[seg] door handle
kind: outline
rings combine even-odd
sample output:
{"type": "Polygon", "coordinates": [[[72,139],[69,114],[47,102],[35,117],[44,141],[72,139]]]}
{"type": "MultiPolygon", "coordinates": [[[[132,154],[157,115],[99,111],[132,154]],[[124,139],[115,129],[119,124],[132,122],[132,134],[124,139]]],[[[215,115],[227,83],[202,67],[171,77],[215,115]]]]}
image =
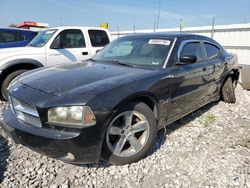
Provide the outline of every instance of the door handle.
{"type": "Polygon", "coordinates": [[[88,55],[88,52],[82,52],[82,55],[88,55]]]}
{"type": "Polygon", "coordinates": [[[205,71],[207,70],[207,67],[203,67],[202,70],[205,71]]]}

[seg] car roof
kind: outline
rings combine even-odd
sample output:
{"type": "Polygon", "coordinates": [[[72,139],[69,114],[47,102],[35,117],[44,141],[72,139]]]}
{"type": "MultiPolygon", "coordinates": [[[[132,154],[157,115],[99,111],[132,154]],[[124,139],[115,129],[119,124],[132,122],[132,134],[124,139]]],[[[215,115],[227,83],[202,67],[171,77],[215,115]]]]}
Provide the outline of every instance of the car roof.
{"type": "Polygon", "coordinates": [[[150,38],[155,37],[166,38],[164,37],[169,38],[189,38],[198,39],[211,40],[211,38],[205,36],[194,34],[182,32],[168,33],[170,32],[157,32],[153,33],[145,33],[135,34],[124,36],[127,37],[145,37],[150,38]]]}
{"type": "Polygon", "coordinates": [[[108,29],[104,29],[99,27],[92,27],[78,26],[60,26],[58,27],[54,27],[48,28],[45,30],[56,29],[62,30],[67,29],[89,29],[87,30],[91,29],[106,30],[108,29]]]}
{"type": "Polygon", "coordinates": [[[29,30],[29,29],[15,28],[0,28],[0,32],[1,30],[4,31],[19,31],[32,32],[37,33],[37,31],[29,30]]]}

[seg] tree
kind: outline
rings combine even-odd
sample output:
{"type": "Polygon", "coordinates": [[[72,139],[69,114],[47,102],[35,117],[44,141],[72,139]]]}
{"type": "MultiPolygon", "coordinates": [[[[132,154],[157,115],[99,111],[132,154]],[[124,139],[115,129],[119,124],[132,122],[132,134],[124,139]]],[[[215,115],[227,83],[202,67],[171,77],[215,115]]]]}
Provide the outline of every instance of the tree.
{"type": "Polygon", "coordinates": [[[16,27],[16,25],[15,24],[11,24],[7,27],[16,27]]]}

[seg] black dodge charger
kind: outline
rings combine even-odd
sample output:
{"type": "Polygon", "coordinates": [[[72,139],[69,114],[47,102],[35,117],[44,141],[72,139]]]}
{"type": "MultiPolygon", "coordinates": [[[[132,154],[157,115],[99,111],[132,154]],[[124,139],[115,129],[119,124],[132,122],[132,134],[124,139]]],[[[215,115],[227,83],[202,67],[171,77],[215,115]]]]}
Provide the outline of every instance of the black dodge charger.
{"type": "Polygon", "coordinates": [[[89,163],[96,162],[101,158],[113,164],[125,164],[135,162],[146,156],[156,139],[157,131],[195,110],[213,101],[223,100],[229,103],[234,103],[236,99],[234,91],[239,75],[236,55],[230,54],[224,50],[222,46],[212,39],[202,36],[187,34],[154,33],[122,37],[109,44],[92,59],[78,63],[74,63],[48,68],[44,68],[25,73],[13,80],[9,87],[9,96],[8,105],[4,112],[3,126],[6,132],[13,140],[45,155],[71,163],[89,163]]]}

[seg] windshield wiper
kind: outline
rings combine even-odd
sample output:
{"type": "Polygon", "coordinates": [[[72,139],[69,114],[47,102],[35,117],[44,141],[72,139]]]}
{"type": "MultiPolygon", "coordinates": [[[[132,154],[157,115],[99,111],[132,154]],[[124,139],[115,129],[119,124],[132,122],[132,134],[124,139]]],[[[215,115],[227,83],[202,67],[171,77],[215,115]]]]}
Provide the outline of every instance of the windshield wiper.
{"type": "Polygon", "coordinates": [[[135,65],[127,63],[122,62],[115,60],[110,60],[112,61],[108,61],[115,64],[124,65],[122,66],[136,67],[135,65]]]}

